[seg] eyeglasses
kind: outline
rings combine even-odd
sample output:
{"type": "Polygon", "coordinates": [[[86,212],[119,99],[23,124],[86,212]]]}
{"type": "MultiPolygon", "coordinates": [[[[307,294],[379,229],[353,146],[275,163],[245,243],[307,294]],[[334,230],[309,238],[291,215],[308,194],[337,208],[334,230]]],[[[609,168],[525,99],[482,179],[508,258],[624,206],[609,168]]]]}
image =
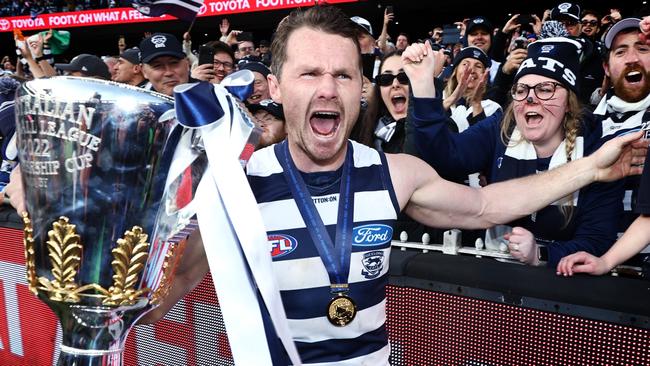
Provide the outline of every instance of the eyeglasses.
{"type": "Polygon", "coordinates": [[[397,78],[398,82],[403,85],[409,85],[409,79],[405,72],[400,72],[395,75],[386,73],[377,75],[375,78],[376,83],[380,86],[388,86],[392,85],[394,79],[397,78]]]}
{"type": "Polygon", "coordinates": [[[215,59],[213,63],[215,68],[217,68],[221,66],[225,69],[232,69],[234,65],[232,64],[234,63],[227,62],[223,62],[215,59]]]}
{"type": "Polygon", "coordinates": [[[581,23],[582,26],[590,26],[594,27],[598,25],[600,23],[596,20],[582,20],[581,23]]]}
{"type": "Polygon", "coordinates": [[[540,100],[548,100],[553,98],[555,91],[558,86],[563,87],[562,84],[555,82],[544,82],[531,86],[526,84],[518,83],[514,85],[511,90],[511,95],[514,101],[521,101],[525,100],[528,96],[531,88],[536,96],[540,100]]]}
{"type": "Polygon", "coordinates": [[[241,47],[237,49],[241,52],[249,51],[253,51],[254,48],[250,46],[246,47],[241,47]]]}

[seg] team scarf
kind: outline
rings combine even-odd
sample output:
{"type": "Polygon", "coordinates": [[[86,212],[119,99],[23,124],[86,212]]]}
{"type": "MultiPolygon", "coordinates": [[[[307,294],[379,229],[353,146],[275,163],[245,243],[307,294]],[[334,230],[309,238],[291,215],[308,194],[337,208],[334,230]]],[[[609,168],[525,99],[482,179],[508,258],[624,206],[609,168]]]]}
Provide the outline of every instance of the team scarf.
{"type": "MultiPolygon", "coordinates": [[[[497,169],[494,175],[496,182],[538,173],[537,166],[538,157],[533,144],[525,139],[519,130],[515,127],[510,137],[508,145],[503,156],[498,158],[497,165],[497,169]]],[[[565,138],[555,150],[551,158],[548,168],[550,170],[566,164],[568,161],[566,154],[566,140],[565,138]]],[[[574,148],[571,155],[571,162],[584,156],[584,137],[579,135],[576,139],[574,148]]],[[[573,198],[572,202],[562,199],[553,203],[553,205],[566,205],[570,204],[576,207],[578,200],[578,195],[579,191],[573,192],[573,198]]]]}
{"type": "Polygon", "coordinates": [[[603,98],[595,110],[593,114],[603,116],[601,138],[609,138],[637,131],[641,129],[646,131],[646,138],[650,137],[650,114],[648,110],[650,107],[650,95],[637,102],[631,103],[625,101],[613,94],[613,90],[610,90],[605,98],[603,98]]]}

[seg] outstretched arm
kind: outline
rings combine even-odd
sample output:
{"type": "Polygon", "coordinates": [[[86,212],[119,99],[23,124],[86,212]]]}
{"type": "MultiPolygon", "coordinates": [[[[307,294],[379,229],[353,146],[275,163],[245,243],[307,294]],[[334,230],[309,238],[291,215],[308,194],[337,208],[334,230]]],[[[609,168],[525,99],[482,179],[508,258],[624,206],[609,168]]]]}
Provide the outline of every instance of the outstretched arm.
{"type": "Polygon", "coordinates": [[[392,180],[401,207],[414,219],[426,225],[436,227],[485,228],[496,224],[505,223],[537,211],[551,203],[595,181],[614,181],[631,174],[640,174],[642,169],[638,165],[644,160],[647,143],[639,142],[642,132],[611,139],[592,155],[572,162],[543,173],[497,183],[479,189],[475,189],[451,183],[439,177],[435,171],[424,162],[414,157],[406,155],[387,155],[392,180]]]}
{"type": "Polygon", "coordinates": [[[597,257],[585,252],[578,252],[563,258],[557,266],[557,275],[571,276],[575,273],[586,273],[594,275],[601,275],[608,272],[617,265],[627,260],[647,246],[650,242],[650,216],[639,216],[630,226],[619,240],[601,257],[597,257]]]}

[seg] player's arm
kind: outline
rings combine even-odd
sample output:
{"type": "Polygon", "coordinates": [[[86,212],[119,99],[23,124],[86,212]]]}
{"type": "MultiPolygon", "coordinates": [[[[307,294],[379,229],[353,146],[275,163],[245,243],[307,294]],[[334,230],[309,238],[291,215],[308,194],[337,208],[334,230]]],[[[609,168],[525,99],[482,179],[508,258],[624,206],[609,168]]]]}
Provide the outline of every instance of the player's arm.
{"type": "Polygon", "coordinates": [[[139,322],[139,324],[146,324],[153,323],[163,318],[172,307],[199,284],[208,272],[209,268],[201,237],[199,230],[196,230],[188,239],[186,246],[172,283],[168,294],[157,308],[146,314],[139,322]]]}
{"type": "Polygon", "coordinates": [[[424,162],[414,157],[402,154],[387,155],[391,177],[401,207],[414,219],[426,225],[436,227],[483,228],[510,221],[537,211],[555,201],[595,181],[613,181],[632,174],[641,174],[642,168],[638,165],[643,162],[648,143],[638,142],[643,134],[639,132],[610,140],[594,153],[589,156],[539,174],[492,184],[480,189],[475,189],[451,183],[439,177],[435,171],[424,162]],[[633,143],[638,144],[633,149],[633,143]]]}

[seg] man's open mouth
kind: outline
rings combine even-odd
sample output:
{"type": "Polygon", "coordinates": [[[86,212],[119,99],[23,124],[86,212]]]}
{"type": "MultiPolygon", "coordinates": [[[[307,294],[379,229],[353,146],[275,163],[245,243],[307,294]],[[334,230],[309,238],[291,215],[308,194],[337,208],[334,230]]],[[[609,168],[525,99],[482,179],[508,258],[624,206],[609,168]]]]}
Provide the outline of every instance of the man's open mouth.
{"type": "Polygon", "coordinates": [[[643,75],[640,71],[634,70],[635,71],[631,71],[626,74],[625,75],[625,80],[629,83],[637,83],[643,80],[643,75]]]}
{"type": "Polygon", "coordinates": [[[318,111],[313,113],[310,117],[309,122],[312,129],[317,135],[326,136],[332,136],[337,130],[340,124],[340,113],[331,111],[318,111]]]}

